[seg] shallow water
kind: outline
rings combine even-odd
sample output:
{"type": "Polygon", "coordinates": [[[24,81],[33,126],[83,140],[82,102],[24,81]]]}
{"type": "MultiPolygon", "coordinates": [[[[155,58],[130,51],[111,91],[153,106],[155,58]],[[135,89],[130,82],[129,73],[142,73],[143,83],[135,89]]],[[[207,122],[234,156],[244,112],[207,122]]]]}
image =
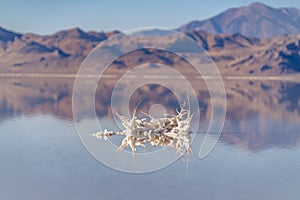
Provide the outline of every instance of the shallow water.
{"type": "MultiPolygon", "coordinates": [[[[285,199],[294,200],[299,199],[300,169],[300,84],[275,81],[258,82],[240,81],[231,81],[225,83],[227,95],[227,115],[225,125],[221,137],[213,151],[205,158],[201,160],[197,157],[197,153],[204,129],[200,130],[193,145],[194,150],[186,172],[186,164],[180,159],[168,167],[155,172],[137,175],[116,171],[103,165],[90,155],[78,137],[72,118],[71,97],[72,81],[52,80],[41,80],[37,81],[8,79],[1,84],[0,109],[0,158],[1,162],[0,179],[0,192],[2,199],[16,200],[21,199],[127,199],[185,199],[183,198],[216,200],[223,199],[239,199],[278,200],[285,199]]],[[[200,104],[204,109],[201,116],[201,127],[206,127],[210,117],[209,111],[210,105],[204,95],[200,104]]],[[[102,106],[97,111],[101,114],[102,106]]]]}

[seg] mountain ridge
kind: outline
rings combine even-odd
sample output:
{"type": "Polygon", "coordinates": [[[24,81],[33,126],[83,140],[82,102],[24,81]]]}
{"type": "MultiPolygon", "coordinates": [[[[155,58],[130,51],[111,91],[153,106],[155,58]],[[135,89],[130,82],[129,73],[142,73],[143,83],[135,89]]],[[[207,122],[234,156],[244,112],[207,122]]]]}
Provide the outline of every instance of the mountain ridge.
{"type": "MultiPolygon", "coordinates": [[[[76,73],[81,63],[90,52],[94,48],[102,41],[121,32],[116,30],[108,32],[85,31],[77,27],[70,29],[58,31],[52,34],[44,35],[40,35],[32,33],[27,33],[21,34],[6,30],[0,26],[0,73],[9,73],[13,72],[24,73],[30,72],[39,73],[76,73]]],[[[197,42],[207,51],[219,68],[222,74],[233,75],[279,75],[285,73],[291,73],[300,72],[300,67],[298,66],[300,62],[300,34],[286,34],[279,36],[264,38],[259,38],[250,36],[246,36],[240,33],[210,33],[199,28],[196,28],[184,33],[197,42]]],[[[160,62],[169,65],[179,62],[178,58],[167,57],[166,53],[143,49],[129,55],[129,59],[121,58],[112,64],[115,66],[113,73],[118,74],[131,67],[147,62],[160,62]]],[[[152,36],[153,31],[140,33],[133,35],[129,35],[128,40],[133,44],[137,42],[135,39],[139,38],[150,43],[161,41],[167,44],[181,46],[181,41],[172,39],[172,35],[157,34],[157,30],[154,31],[155,41],[152,36]]],[[[261,13],[263,8],[267,12],[274,12],[273,8],[260,3],[255,3],[242,8],[245,10],[252,10],[251,12],[261,13]]],[[[300,13],[299,9],[287,8],[279,8],[276,12],[285,12],[286,15],[292,15],[300,13]]],[[[218,15],[224,15],[225,12],[232,17],[239,16],[240,8],[232,8],[218,15]]],[[[126,44],[119,44],[114,47],[119,48],[126,44]]],[[[294,21],[298,20],[296,17],[294,21]]],[[[237,21],[231,23],[237,23],[237,21]]]]}
{"type": "Polygon", "coordinates": [[[187,23],[179,27],[177,30],[183,32],[188,32],[192,30],[199,29],[203,30],[210,33],[223,33],[232,34],[239,33],[243,35],[261,38],[272,37],[281,35],[286,34],[293,34],[300,33],[300,10],[295,8],[275,8],[271,7],[259,2],[255,2],[247,6],[232,8],[226,10],[210,18],[203,20],[195,20],[187,23]]]}
{"type": "Polygon", "coordinates": [[[10,31],[5,29],[0,26],[0,41],[5,42],[13,41],[15,38],[19,38],[23,35],[22,34],[14,33],[16,32],[10,31]]]}
{"type": "MultiPolygon", "coordinates": [[[[91,50],[95,47],[102,41],[120,32],[118,31],[106,32],[86,32],[78,28],[63,30],[50,35],[45,36],[29,33],[19,35],[12,32],[5,32],[11,37],[10,40],[0,40],[0,73],[18,72],[25,73],[29,72],[42,73],[76,73],[81,63],[91,50]]],[[[207,51],[219,68],[223,75],[279,75],[285,73],[289,73],[300,72],[298,65],[298,60],[300,63],[300,34],[290,35],[286,35],[270,38],[261,39],[252,37],[247,37],[240,34],[214,34],[199,30],[194,30],[186,33],[186,34],[201,45],[207,51]]],[[[118,74],[131,67],[135,66],[148,62],[160,62],[163,64],[172,65],[179,62],[178,58],[170,57],[162,52],[149,51],[145,49],[130,54],[128,59],[122,58],[112,63],[115,67],[113,72],[118,74]]],[[[180,45],[180,40],[169,39],[173,36],[157,36],[156,41],[160,40],[171,45],[180,45]]],[[[155,42],[151,36],[140,36],[144,41],[155,42]]],[[[135,35],[128,38],[128,42],[139,42],[134,40],[135,35]]],[[[116,48],[123,48],[121,44],[116,48]]]]}

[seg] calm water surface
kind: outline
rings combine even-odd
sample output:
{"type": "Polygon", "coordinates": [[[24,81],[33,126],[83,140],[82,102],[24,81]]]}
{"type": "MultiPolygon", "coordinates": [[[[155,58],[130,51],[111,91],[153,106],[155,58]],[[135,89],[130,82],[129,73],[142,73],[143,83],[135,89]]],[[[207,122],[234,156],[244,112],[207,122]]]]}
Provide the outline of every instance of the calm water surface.
{"type": "MultiPolygon", "coordinates": [[[[223,133],[216,147],[210,155],[203,160],[197,159],[197,151],[199,144],[196,140],[193,146],[195,151],[191,158],[188,171],[186,173],[186,165],[181,159],[165,169],[152,173],[136,175],[119,172],[111,169],[98,162],[86,151],[79,138],[74,127],[71,110],[72,81],[62,81],[42,80],[38,81],[4,79],[0,90],[0,191],[1,199],[7,200],[32,199],[75,199],[186,199],[220,200],[219,199],[238,200],[243,199],[248,200],[280,200],[284,199],[295,200],[300,199],[300,172],[300,84],[274,81],[270,82],[259,82],[237,81],[225,83],[228,101],[227,116],[223,133]]],[[[209,121],[209,103],[204,95],[200,102],[204,109],[201,119],[204,126],[209,121]]],[[[97,112],[109,114],[99,104],[97,112]]],[[[203,137],[200,132],[196,138],[203,137]]],[[[203,89],[200,94],[206,94],[203,89]]]]}

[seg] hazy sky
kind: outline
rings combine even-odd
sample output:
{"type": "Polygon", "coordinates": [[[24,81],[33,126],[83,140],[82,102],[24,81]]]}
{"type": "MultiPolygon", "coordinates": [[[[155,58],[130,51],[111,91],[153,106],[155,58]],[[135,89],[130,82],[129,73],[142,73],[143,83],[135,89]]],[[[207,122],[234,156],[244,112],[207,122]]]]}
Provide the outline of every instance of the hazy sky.
{"type": "MultiPolygon", "coordinates": [[[[52,33],[62,29],[66,29],[75,27],[79,27],[85,30],[107,31],[116,29],[121,30],[126,30],[134,28],[149,27],[161,27],[172,28],[177,27],[192,20],[199,19],[205,19],[215,15],[231,7],[238,7],[247,5],[256,1],[246,0],[188,0],[184,1],[174,0],[121,0],[115,1],[111,0],[107,1],[95,0],[5,0],[0,0],[1,5],[0,16],[0,26],[12,30],[19,32],[31,32],[43,34],[52,33]]],[[[274,7],[293,7],[300,8],[300,0],[262,0],[261,2],[274,7]]]]}

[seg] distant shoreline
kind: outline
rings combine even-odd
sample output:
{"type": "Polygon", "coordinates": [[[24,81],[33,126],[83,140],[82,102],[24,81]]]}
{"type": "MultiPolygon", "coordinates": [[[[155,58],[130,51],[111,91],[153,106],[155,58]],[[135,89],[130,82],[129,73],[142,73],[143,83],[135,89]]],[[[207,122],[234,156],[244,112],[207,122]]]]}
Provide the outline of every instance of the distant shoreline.
{"type": "MultiPolygon", "coordinates": [[[[94,78],[100,75],[90,74],[79,75],[75,74],[69,74],[37,73],[0,73],[0,77],[5,78],[67,78],[74,79],[78,77],[79,78],[94,78]]],[[[223,80],[266,80],[273,81],[271,80],[278,81],[287,81],[300,82],[300,74],[292,74],[292,75],[270,76],[256,76],[234,75],[224,75],[222,76],[223,80]]],[[[175,76],[165,75],[144,75],[143,78],[147,79],[155,77],[159,77],[164,79],[175,78],[175,76]]],[[[212,76],[207,75],[205,76],[187,76],[197,79],[216,79],[217,77],[212,75],[212,76]]],[[[115,78],[119,78],[123,75],[111,75],[105,74],[107,75],[102,75],[103,78],[109,78],[113,79],[115,78]]],[[[133,76],[132,77],[128,77],[126,78],[131,78],[133,79],[142,77],[133,76]]]]}

